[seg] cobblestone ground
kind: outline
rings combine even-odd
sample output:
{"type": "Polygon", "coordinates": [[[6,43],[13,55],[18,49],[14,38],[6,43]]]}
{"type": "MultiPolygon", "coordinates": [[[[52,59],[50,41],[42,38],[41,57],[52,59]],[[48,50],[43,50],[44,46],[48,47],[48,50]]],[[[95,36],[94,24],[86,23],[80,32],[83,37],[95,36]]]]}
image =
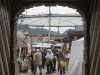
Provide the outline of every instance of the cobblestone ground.
{"type": "MultiPolygon", "coordinates": [[[[49,74],[44,74],[46,73],[46,69],[43,69],[42,71],[42,75],[60,75],[58,71],[55,71],[55,73],[49,74]]],[[[20,75],[33,75],[31,72],[31,70],[29,70],[28,73],[20,73],[20,75]]],[[[36,75],[40,75],[39,70],[38,68],[37,71],[36,75]]],[[[67,75],[67,70],[65,74],[66,75],[67,75]]]]}
{"type": "MultiPolygon", "coordinates": [[[[42,69],[42,75],[59,75],[61,74],[57,71],[54,72],[56,73],[49,74],[45,74],[47,71],[45,66],[45,69],[42,69]]],[[[28,70],[28,73],[21,73],[18,75],[32,75],[34,74],[30,71],[32,70],[28,70]]],[[[40,75],[39,69],[37,67],[37,70],[36,75],[40,75]]],[[[63,75],[68,75],[67,72],[66,68],[65,70],[65,74],[63,75]]],[[[56,62],[56,71],[58,66],[57,63],[59,62],[56,62]]]]}

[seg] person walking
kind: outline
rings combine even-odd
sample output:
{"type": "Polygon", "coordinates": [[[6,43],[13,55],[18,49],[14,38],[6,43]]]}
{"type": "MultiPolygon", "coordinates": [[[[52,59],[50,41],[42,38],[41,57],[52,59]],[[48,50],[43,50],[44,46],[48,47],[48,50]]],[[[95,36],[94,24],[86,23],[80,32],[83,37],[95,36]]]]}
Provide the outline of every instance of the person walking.
{"type": "Polygon", "coordinates": [[[54,65],[53,61],[54,55],[55,54],[53,54],[51,49],[48,49],[48,52],[46,56],[46,61],[47,69],[47,73],[45,74],[52,74],[52,68],[54,65]]]}
{"type": "Polygon", "coordinates": [[[42,55],[39,49],[37,49],[35,54],[34,55],[34,75],[36,75],[37,67],[39,67],[40,73],[40,75],[42,75],[42,55]]]}
{"type": "Polygon", "coordinates": [[[23,62],[26,57],[26,54],[24,49],[21,54],[22,58],[23,62]]]}
{"type": "Polygon", "coordinates": [[[45,60],[46,53],[43,49],[42,52],[42,68],[44,69],[46,58],[45,60]]]}
{"type": "Polygon", "coordinates": [[[56,65],[57,57],[58,53],[57,50],[53,50],[54,57],[53,60],[54,65],[52,69],[53,73],[55,73],[56,69],[56,65]]]}
{"type": "Polygon", "coordinates": [[[35,51],[36,50],[31,50],[31,56],[30,54],[31,60],[31,70],[32,74],[34,70],[34,64],[33,60],[34,56],[33,58],[35,51]]]}
{"type": "Polygon", "coordinates": [[[65,55],[63,54],[61,49],[59,49],[58,52],[58,72],[60,69],[60,75],[65,74],[65,55]]]}
{"type": "Polygon", "coordinates": [[[65,68],[67,72],[68,70],[68,62],[69,58],[68,53],[68,49],[65,53],[65,55],[66,67],[65,68]]]}

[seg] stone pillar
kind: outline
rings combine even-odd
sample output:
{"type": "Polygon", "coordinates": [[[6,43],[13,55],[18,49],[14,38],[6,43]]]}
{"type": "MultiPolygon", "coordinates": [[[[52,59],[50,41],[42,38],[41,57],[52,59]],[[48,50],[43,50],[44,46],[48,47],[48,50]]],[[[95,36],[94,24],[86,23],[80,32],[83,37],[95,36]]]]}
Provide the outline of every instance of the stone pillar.
{"type": "Polygon", "coordinates": [[[17,60],[17,48],[18,50],[17,45],[17,24],[15,19],[14,21],[14,49],[13,47],[14,51],[14,61],[15,71],[15,75],[18,75],[19,73],[19,68],[17,60]]]}
{"type": "Polygon", "coordinates": [[[16,69],[15,70],[16,67],[15,66],[17,63],[17,26],[16,21],[14,16],[15,16],[12,12],[11,19],[11,26],[10,24],[11,31],[10,44],[10,50],[11,48],[10,53],[11,51],[10,55],[11,53],[10,58],[10,75],[15,75],[16,71],[15,73],[16,69]]]}
{"type": "Polygon", "coordinates": [[[11,32],[10,41],[10,55],[11,53],[10,58],[10,75],[15,75],[15,70],[14,57],[14,17],[15,16],[11,15],[11,23],[10,27],[11,31],[10,34],[11,32]]]}
{"type": "Polygon", "coordinates": [[[89,36],[89,32],[90,26],[89,28],[90,24],[90,20],[89,22],[90,19],[88,17],[87,19],[82,21],[84,21],[84,48],[85,48],[83,53],[85,53],[83,55],[84,59],[83,57],[84,61],[82,66],[83,68],[82,67],[83,71],[83,75],[89,75],[90,71],[89,73],[90,69],[90,65],[89,52],[90,48],[89,50],[90,46],[90,42],[89,44],[90,41],[89,36]]]}

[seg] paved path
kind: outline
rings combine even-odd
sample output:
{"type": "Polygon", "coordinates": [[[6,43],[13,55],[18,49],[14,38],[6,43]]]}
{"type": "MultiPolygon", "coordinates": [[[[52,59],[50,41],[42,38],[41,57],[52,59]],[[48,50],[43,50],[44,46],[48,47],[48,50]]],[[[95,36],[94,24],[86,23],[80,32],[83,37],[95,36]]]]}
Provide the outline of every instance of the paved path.
{"type": "MultiPolygon", "coordinates": [[[[42,71],[42,75],[57,75],[61,74],[57,71],[54,72],[56,73],[48,74],[44,74],[46,73],[46,69],[43,69],[42,71]]],[[[20,75],[33,75],[31,72],[31,70],[29,70],[28,73],[20,73],[20,75]]],[[[37,71],[36,75],[40,75],[39,70],[38,68],[37,71]]],[[[66,75],[67,75],[67,70],[65,74],[66,75]]]]}
{"type": "MultiPolygon", "coordinates": [[[[55,73],[49,74],[44,74],[48,71],[46,69],[42,69],[42,75],[59,75],[60,73],[61,72],[55,71],[55,73]]],[[[29,71],[28,69],[28,73],[20,73],[20,75],[33,75],[30,69],[29,71]]],[[[39,69],[37,67],[37,71],[36,75],[40,75],[39,69]]],[[[67,72],[68,71],[65,71],[65,75],[68,75],[67,72]]],[[[58,66],[56,62],[56,70],[57,70],[57,66],[58,66]]],[[[45,66],[45,68],[46,68],[46,67],[45,66]]]]}

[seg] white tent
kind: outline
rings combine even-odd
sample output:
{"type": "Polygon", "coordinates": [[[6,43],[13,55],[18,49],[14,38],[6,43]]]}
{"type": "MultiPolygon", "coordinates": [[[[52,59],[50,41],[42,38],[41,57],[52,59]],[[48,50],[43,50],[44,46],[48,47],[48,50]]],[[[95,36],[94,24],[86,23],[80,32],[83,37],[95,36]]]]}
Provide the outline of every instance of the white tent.
{"type": "Polygon", "coordinates": [[[39,43],[35,45],[32,45],[32,47],[41,47],[50,48],[51,46],[51,44],[43,43],[39,43]]]}
{"type": "Polygon", "coordinates": [[[84,43],[84,38],[82,38],[76,41],[73,41],[72,43],[71,50],[69,63],[68,70],[68,75],[82,75],[82,69],[83,57],[84,43]]]}
{"type": "Polygon", "coordinates": [[[58,43],[54,45],[54,47],[58,46],[61,47],[65,44],[62,43],[58,43]]]}

